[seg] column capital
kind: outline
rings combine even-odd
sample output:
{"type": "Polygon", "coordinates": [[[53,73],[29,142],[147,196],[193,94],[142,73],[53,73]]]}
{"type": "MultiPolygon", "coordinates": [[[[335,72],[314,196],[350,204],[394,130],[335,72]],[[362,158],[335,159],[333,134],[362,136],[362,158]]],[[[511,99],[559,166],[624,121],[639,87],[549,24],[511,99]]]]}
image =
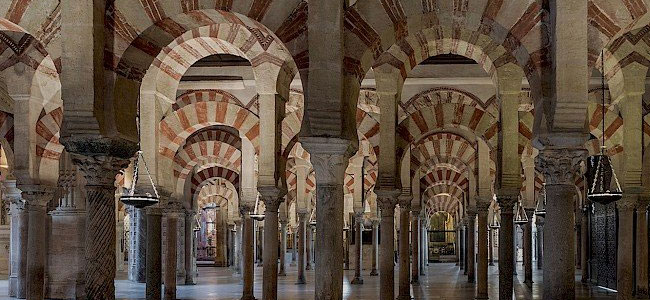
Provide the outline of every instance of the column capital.
{"type": "Polygon", "coordinates": [[[115,178],[118,173],[129,165],[131,159],[125,158],[120,158],[111,156],[97,155],[85,155],[70,153],[70,156],[75,165],[82,171],[87,182],[86,187],[91,186],[114,187],[115,183],[115,178]]]}
{"type": "Polygon", "coordinates": [[[354,218],[356,222],[361,222],[359,221],[363,222],[364,214],[364,212],[354,212],[354,218]]]}
{"type": "Polygon", "coordinates": [[[356,151],[353,143],[349,140],[337,138],[315,137],[301,137],[300,140],[302,145],[310,154],[312,164],[316,174],[316,179],[319,185],[329,186],[334,185],[339,185],[343,184],[345,171],[349,162],[349,159],[356,151]]]}
{"type": "Polygon", "coordinates": [[[176,201],[169,201],[166,203],[164,203],[161,207],[165,216],[170,217],[174,217],[179,218],[183,216],[185,212],[185,210],[180,202],[176,201]]]}
{"type": "Polygon", "coordinates": [[[635,198],[636,197],[629,196],[624,198],[616,202],[616,208],[620,211],[634,211],[638,204],[635,198]]]}
{"type": "Polygon", "coordinates": [[[145,207],[147,215],[160,216],[162,215],[163,211],[163,210],[160,205],[161,204],[159,204],[148,207],[145,207]]]}
{"type": "Polygon", "coordinates": [[[479,214],[482,213],[488,213],[489,211],[490,203],[488,202],[481,201],[477,201],[476,208],[476,209],[479,214]]]}
{"type": "Polygon", "coordinates": [[[378,219],[373,219],[372,218],[371,223],[373,227],[379,226],[380,222],[380,220],[378,219]]]}
{"type": "Polygon", "coordinates": [[[413,196],[409,194],[402,194],[398,196],[398,203],[400,207],[401,208],[405,209],[410,210],[412,205],[413,196]]]}
{"type": "Polygon", "coordinates": [[[255,208],[255,204],[254,202],[244,201],[240,201],[239,206],[239,211],[242,215],[251,213],[255,208]]]}
{"type": "Polygon", "coordinates": [[[28,206],[45,206],[53,199],[55,190],[54,187],[44,185],[36,184],[27,184],[23,185],[18,185],[22,191],[22,197],[28,206]]]}
{"type": "Polygon", "coordinates": [[[4,200],[8,200],[11,204],[17,205],[21,205],[25,203],[22,197],[22,192],[21,190],[17,188],[17,184],[16,180],[6,180],[2,182],[3,186],[3,191],[2,195],[4,200]]]}
{"type": "Polygon", "coordinates": [[[560,148],[550,147],[540,151],[536,159],[536,167],[545,177],[546,184],[559,185],[575,185],[575,178],[580,175],[580,163],[586,159],[587,151],[583,148],[560,148]]]}
{"type": "Polygon", "coordinates": [[[284,201],[284,196],[287,192],[275,186],[259,186],[258,189],[261,199],[265,203],[266,211],[273,212],[278,212],[280,204],[284,201]]]}
{"type": "Polygon", "coordinates": [[[401,191],[397,189],[384,189],[380,188],[375,190],[377,197],[377,203],[378,207],[382,210],[393,210],[397,203],[397,199],[401,191]]]}
{"type": "Polygon", "coordinates": [[[518,192],[517,194],[504,192],[497,195],[497,201],[500,207],[501,207],[501,211],[504,212],[511,211],[515,204],[517,203],[518,199],[518,192]]]}

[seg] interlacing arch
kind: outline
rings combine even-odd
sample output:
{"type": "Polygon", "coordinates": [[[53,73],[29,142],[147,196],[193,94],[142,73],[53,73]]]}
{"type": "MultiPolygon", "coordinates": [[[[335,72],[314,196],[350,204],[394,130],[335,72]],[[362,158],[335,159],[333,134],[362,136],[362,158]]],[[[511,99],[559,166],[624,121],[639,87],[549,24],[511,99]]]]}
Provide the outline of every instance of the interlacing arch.
{"type": "Polygon", "coordinates": [[[458,211],[462,206],[462,205],[458,199],[449,194],[441,193],[442,194],[432,195],[431,198],[427,198],[426,203],[427,210],[433,213],[442,211],[447,212],[453,212],[452,214],[458,211]]]}
{"type": "Polygon", "coordinates": [[[466,174],[460,173],[452,169],[448,169],[445,167],[440,167],[437,169],[431,170],[423,175],[420,179],[420,184],[421,190],[425,190],[427,187],[442,183],[450,185],[454,185],[467,192],[469,188],[469,180],[466,174]]]}
{"type": "Polygon", "coordinates": [[[231,128],[215,127],[208,127],[196,132],[187,139],[184,146],[177,152],[174,158],[174,177],[181,179],[186,178],[189,173],[199,160],[209,157],[219,157],[228,163],[223,166],[236,170],[240,170],[241,162],[241,138],[230,132],[231,128]]]}
{"type": "Polygon", "coordinates": [[[214,198],[224,199],[214,204],[218,206],[226,206],[229,199],[236,202],[238,197],[238,193],[231,184],[227,181],[222,180],[218,180],[213,183],[203,185],[197,196],[197,208],[201,208],[212,202],[214,198]]]}

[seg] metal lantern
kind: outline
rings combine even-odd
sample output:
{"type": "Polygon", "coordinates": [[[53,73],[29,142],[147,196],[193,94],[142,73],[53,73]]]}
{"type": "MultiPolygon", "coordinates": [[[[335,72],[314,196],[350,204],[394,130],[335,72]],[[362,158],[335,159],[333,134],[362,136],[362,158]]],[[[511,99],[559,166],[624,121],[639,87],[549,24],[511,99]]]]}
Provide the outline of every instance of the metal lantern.
{"type": "Polygon", "coordinates": [[[130,205],[138,208],[142,208],[153,205],[158,203],[160,198],[144,158],[141,150],[139,150],[134,161],[134,171],[131,186],[124,195],[120,196],[120,201],[126,205],[130,205]],[[145,176],[148,177],[148,184],[151,188],[153,194],[142,189],[138,190],[138,181],[143,179],[139,172],[139,164],[142,163],[145,168],[145,176]]]}
{"type": "Polygon", "coordinates": [[[497,217],[497,213],[496,210],[493,214],[493,217],[491,222],[489,226],[492,229],[496,229],[500,228],[500,223],[497,217]]]}
{"type": "Polygon", "coordinates": [[[588,157],[587,162],[587,167],[586,178],[588,186],[587,191],[587,198],[591,201],[605,205],[616,201],[622,199],[622,190],[612,167],[610,158],[606,154],[601,154],[588,157]]]}
{"type": "MultiPolygon", "coordinates": [[[[587,160],[587,168],[585,176],[587,183],[587,198],[595,203],[608,204],[614,202],[622,198],[622,190],[612,167],[610,158],[605,153],[605,84],[603,75],[602,78],[602,97],[601,101],[602,131],[603,134],[602,139],[601,154],[590,156],[587,160]]],[[[604,50],[601,57],[603,74],[604,73],[604,50]]]]}
{"type": "Polygon", "coordinates": [[[256,221],[263,221],[265,216],[264,214],[249,214],[250,218],[256,221]]]}
{"type": "Polygon", "coordinates": [[[516,214],[514,219],[514,223],[520,225],[522,225],[528,223],[528,218],[525,211],[523,206],[521,203],[521,201],[519,201],[516,206],[516,214]]]}
{"type": "Polygon", "coordinates": [[[535,211],[535,215],[541,217],[545,217],[546,213],[546,194],[543,188],[542,190],[542,194],[538,199],[535,211]]]}

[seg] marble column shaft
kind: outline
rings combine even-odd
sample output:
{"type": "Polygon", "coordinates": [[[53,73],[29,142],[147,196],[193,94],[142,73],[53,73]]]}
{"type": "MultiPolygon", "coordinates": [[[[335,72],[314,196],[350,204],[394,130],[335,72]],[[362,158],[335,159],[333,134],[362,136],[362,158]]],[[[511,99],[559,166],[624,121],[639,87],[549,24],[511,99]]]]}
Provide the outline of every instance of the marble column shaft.
{"type": "Polygon", "coordinates": [[[459,224],[458,233],[458,256],[459,266],[461,270],[465,270],[465,249],[464,245],[465,241],[465,234],[464,227],[462,224],[462,220],[460,226],[459,224]]]}
{"type": "Polygon", "coordinates": [[[178,247],[177,248],[178,240],[178,226],[180,210],[180,203],[174,203],[179,208],[173,208],[166,212],[165,254],[164,289],[164,300],[176,300],[177,287],[178,247]]]}
{"type": "Polygon", "coordinates": [[[185,272],[186,270],[185,278],[185,285],[196,285],[196,264],[195,255],[196,249],[194,245],[195,236],[194,231],[194,225],[195,211],[186,211],[184,222],[186,223],[184,228],[185,232],[184,240],[185,238],[185,272]]]}
{"type": "Polygon", "coordinates": [[[397,299],[402,300],[411,300],[410,289],[410,272],[409,241],[410,233],[409,235],[410,217],[410,204],[411,198],[404,200],[400,199],[400,218],[399,241],[399,293],[397,299]]]}
{"type": "Polygon", "coordinates": [[[11,209],[11,264],[11,268],[9,286],[9,296],[21,299],[26,299],[26,288],[27,282],[26,278],[27,272],[27,257],[28,241],[27,237],[28,227],[28,222],[29,218],[19,193],[16,200],[12,200],[11,209]]]}
{"type": "Polygon", "coordinates": [[[116,231],[115,222],[116,218],[115,199],[115,176],[129,165],[131,160],[127,159],[100,155],[90,156],[75,154],[70,154],[74,163],[84,175],[86,182],[87,219],[86,224],[87,228],[86,235],[86,298],[91,299],[115,299],[115,288],[114,284],[116,269],[115,263],[116,259],[116,231]]]}
{"type": "Polygon", "coordinates": [[[138,283],[142,283],[146,282],[146,251],[147,245],[146,241],[147,237],[146,233],[147,229],[147,218],[146,211],[142,208],[131,207],[129,210],[130,211],[131,231],[130,251],[128,276],[130,280],[138,283]]]}
{"type": "Polygon", "coordinates": [[[278,275],[281,276],[286,276],[286,263],[285,259],[287,250],[287,221],[281,221],[280,224],[280,256],[279,271],[278,275]]]}
{"type": "Polygon", "coordinates": [[[44,299],[45,295],[45,269],[47,249],[47,230],[48,226],[47,205],[53,196],[53,190],[44,186],[37,185],[19,186],[23,192],[22,194],[28,214],[27,253],[27,291],[26,298],[32,300],[44,299]]]}
{"type": "Polygon", "coordinates": [[[312,230],[311,225],[307,224],[306,237],[306,263],[305,270],[312,270],[312,248],[313,250],[312,243],[312,235],[313,231],[312,230]]]}
{"type": "Polygon", "coordinates": [[[146,300],[160,300],[162,295],[162,282],[161,278],[162,274],[162,261],[161,257],[162,253],[162,213],[160,208],[156,207],[147,208],[147,225],[146,276],[146,300]]]}
{"type": "MultiPolygon", "coordinates": [[[[647,211],[648,203],[646,199],[640,200],[637,206],[637,226],[636,233],[637,237],[636,248],[636,298],[646,299],[649,296],[648,289],[648,234],[647,211]]],[[[584,273],[587,268],[586,264],[582,268],[584,273]]],[[[587,230],[585,225],[583,231],[587,230]]]]}
{"type": "Polygon", "coordinates": [[[514,229],[513,216],[514,216],[513,209],[517,200],[517,196],[511,195],[499,195],[497,196],[501,210],[501,226],[499,230],[499,262],[498,266],[499,272],[499,300],[511,300],[513,296],[513,284],[514,256],[513,249],[514,245],[513,236],[514,229]]]}
{"type": "Polygon", "coordinates": [[[253,291],[254,285],[254,230],[255,232],[254,222],[249,215],[250,209],[241,209],[242,215],[242,228],[243,232],[242,237],[242,263],[243,291],[241,299],[244,300],[253,300],[255,299],[253,291]]]}
{"type": "Polygon", "coordinates": [[[494,229],[489,229],[488,232],[488,252],[489,266],[493,266],[494,264],[494,257],[493,253],[494,247],[493,237],[496,230],[494,229]]]}
{"type": "Polygon", "coordinates": [[[488,299],[488,248],[492,245],[489,245],[490,242],[488,228],[488,224],[489,202],[477,202],[478,228],[478,249],[477,268],[476,272],[477,278],[477,286],[476,299],[488,299]]]}
{"type": "MultiPolygon", "coordinates": [[[[543,173],[545,180],[546,212],[545,233],[549,233],[544,237],[543,246],[544,259],[543,268],[543,296],[545,300],[560,299],[575,299],[575,238],[574,234],[575,218],[575,196],[576,192],[575,179],[580,173],[580,165],[584,160],[586,153],[585,149],[571,148],[550,148],[541,151],[536,158],[536,167],[543,173]]],[[[624,241],[619,238],[619,243],[624,241]]]]}
{"type": "MultiPolygon", "coordinates": [[[[583,255],[581,257],[582,263],[581,261],[582,270],[581,283],[589,283],[589,275],[590,277],[589,270],[588,262],[589,254],[588,256],[589,242],[589,234],[588,221],[589,217],[587,209],[582,209],[581,228],[582,226],[581,235],[582,235],[581,240],[581,244],[580,246],[582,250],[583,255]]],[[[539,238],[538,241],[539,244],[539,238]]]]}
{"type": "MultiPolygon", "coordinates": [[[[379,249],[380,298],[380,300],[395,300],[394,285],[395,285],[394,270],[394,216],[395,206],[397,202],[397,196],[400,191],[395,191],[398,193],[393,193],[392,195],[378,195],[378,205],[381,211],[381,241],[379,249]]],[[[390,192],[385,193],[389,194],[390,192]]]]}
{"type": "Polygon", "coordinates": [[[471,211],[467,214],[469,215],[467,229],[467,267],[468,283],[475,283],[476,279],[475,266],[476,255],[475,254],[475,227],[476,211],[471,211]]]}
{"type": "Polygon", "coordinates": [[[379,221],[377,220],[373,220],[372,223],[372,248],[371,269],[370,276],[377,276],[379,275],[377,267],[378,263],[377,261],[379,252],[379,221]]]}
{"type": "Polygon", "coordinates": [[[362,268],[363,261],[362,256],[363,247],[362,242],[363,220],[363,212],[359,213],[355,213],[355,246],[356,246],[354,255],[355,261],[355,275],[350,284],[363,284],[363,280],[361,272],[362,268]]]}
{"type": "Polygon", "coordinates": [[[534,209],[526,209],[526,214],[528,218],[528,222],[524,226],[523,245],[524,273],[525,277],[524,283],[529,285],[533,283],[533,279],[532,252],[532,237],[533,217],[534,209]]]}
{"type": "Polygon", "coordinates": [[[412,212],[411,221],[411,252],[412,258],[411,273],[411,284],[418,284],[420,271],[419,272],[420,262],[420,228],[421,230],[419,217],[420,213],[418,209],[412,212]]]}
{"type": "Polygon", "coordinates": [[[261,197],[264,202],[265,206],[263,249],[262,260],[263,258],[263,273],[262,296],[263,300],[275,300],[278,296],[278,291],[277,287],[278,281],[278,248],[279,244],[278,235],[278,218],[279,206],[283,200],[281,193],[277,187],[258,187],[261,197]]]}
{"type": "Polygon", "coordinates": [[[307,221],[309,217],[308,212],[299,212],[298,215],[299,224],[298,225],[298,237],[297,235],[298,243],[298,273],[297,280],[296,284],[306,284],[305,275],[305,268],[306,256],[305,258],[306,253],[305,249],[306,243],[306,233],[307,221]]]}
{"type": "Polygon", "coordinates": [[[537,223],[536,221],[537,231],[537,267],[538,271],[543,269],[544,259],[543,260],[544,252],[544,218],[542,217],[537,217],[537,223]]]}
{"type": "MultiPolygon", "coordinates": [[[[618,212],[618,229],[617,252],[617,271],[616,275],[617,283],[617,299],[622,300],[634,299],[634,266],[633,251],[635,229],[633,221],[637,195],[624,195],[623,199],[618,201],[616,205],[618,212]]],[[[547,250],[546,257],[550,257],[554,254],[547,250]]],[[[550,233],[551,222],[548,222],[546,225],[550,233]]]]}

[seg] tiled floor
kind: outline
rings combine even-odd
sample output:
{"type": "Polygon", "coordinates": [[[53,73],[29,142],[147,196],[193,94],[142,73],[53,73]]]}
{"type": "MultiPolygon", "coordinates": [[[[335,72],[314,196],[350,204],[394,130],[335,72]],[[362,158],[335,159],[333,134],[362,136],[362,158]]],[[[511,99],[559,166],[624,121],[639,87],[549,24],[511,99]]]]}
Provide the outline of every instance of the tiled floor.
{"type": "MultiPolygon", "coordinates": [[[[476,287],[472,284],[468,284],[465,276],[452,264],[431,264],[427,269],[427,275],[421,277],[421,285],[412,287],[413,299],[473,299],[476,287]]],[[[215,299],[232,300],[239,299],[241,295],[240,277],[233,275],[229,270],[222,268],[201,267],[199,281],[196,286],[178,286],[178,299],[215,299]]],[[[295,285],[296,267],[290,267],[286,277],[279,277],[279,299],[314,299],[314,271],[307,271],[307,285],[295,285]]],[[[344,299],[378,299],[379,277],[371,277],[364,274],[364,285],[350,285],[349,281],[353,275],[353,271],[346,271],[344,282],[344,299]]],[[[535,270],[534,283],[531,288],[523,284],[523,275],[519,275],[515,280],[515,287],[516,299],[541,299],[541,272],[535,270]]],[[[124,280],[116,280],[117,298],[126,300],[135,299],[144,299],[144,284],[137,284],[124,280]]],[[[576,285],[577,299],[615,299],[617,294],[592,286],[584,286],[578,282],[576,285]]],[[[498,281],[497,266],[492,266],[489,270],[490,299],[498,299],[498,281]]],[[[256,268],[255,283],[255,296],[261,300],[261,268],[256,268]]],[[[0,281],[0,291],[7,291],[7,280],[0,281]]],[[[0,296],[0,300],[5,300],[11,298],[0,296]]],[[[521,269],[518,274],[524,274],[521,269]]]]}

